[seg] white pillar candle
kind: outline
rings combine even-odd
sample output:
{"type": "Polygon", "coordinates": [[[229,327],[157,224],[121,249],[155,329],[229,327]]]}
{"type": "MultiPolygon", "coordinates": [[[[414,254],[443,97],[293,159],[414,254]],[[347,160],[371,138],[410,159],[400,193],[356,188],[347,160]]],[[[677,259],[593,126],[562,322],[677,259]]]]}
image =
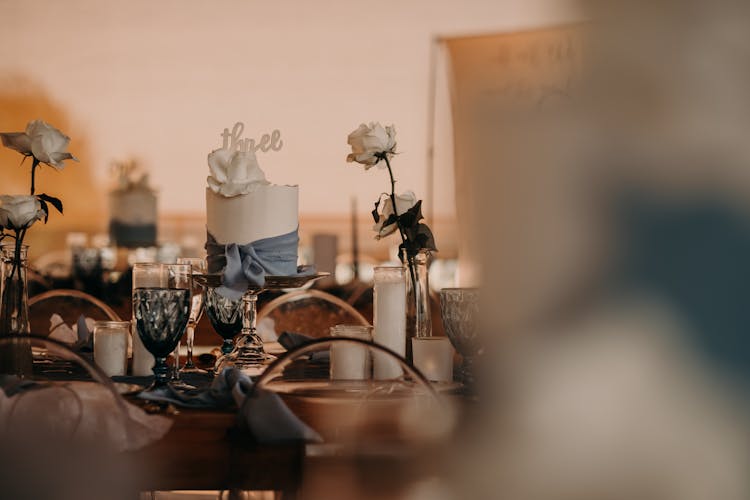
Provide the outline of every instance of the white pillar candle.
{"type": "MultiPolygon", "coordinates": [[[[370,369],[369,349],[362,345],[342,341],[332,343],[330,350],[330,379],[335,380],[364,380],[369,379],[370,369]]],[[[338,325],[331,328],[331,336],[335,338],[344,336],[366,341],[372,341],[371,327],[355,325],[338,325]]]]}
{"type": "Polygon", "coordinates": [[[132,350],[133,354],[132,369],[132,375],[137,376],[148,376],[153,375],[153,367],[155,363],[155,360],[153,356],[144,346],[137,331],[135,320],[132,323],[132,350]]]}
{"type": "MultiPolygon", "coordinates": [[[[373,341],[392,350],[401,356],[405,356],[406,346],[406,275],[403,267],[376,267],[375,271],[374,284],[374,324],[373,341]]],[[[396,378],[402,375],[402,370],[399,361],[382,353],[374,353],[373,360],[373,375],[375,379],[387,379],[396,378]]]]}
{"type": "MultiPolygon", "coordinates": [[[[153,367],[155,363],[155,358],[145,347],[138,333],[134,310],[131,320],[132,344],[132,353],[133,357],[132,366],[132,375],[137,376],[148,376],[153,375],[153,367]]],[[[156,287],[164,286],[165,278],[163,269],[158,265],[154,264],[151,260],[144,262],[136,262],[133,266],[132,289],[156,287]]]]}
{"type": "Polygon", "coordinates": [[[130,322],[102,321],[97,321],[94,326],[93,336],[94,354],[94,362],[109,376],[126,375],[127,367],[127,355],[128,337],[130,334],[130,322]]]}
{"type": "Polygon", "coordinates": [[[412,339],[412,349],[414,365],[428,380],[439,382],[448,382],[452,381],[453,358],[453,350],[448,337],[416,337],[412,339]]]}

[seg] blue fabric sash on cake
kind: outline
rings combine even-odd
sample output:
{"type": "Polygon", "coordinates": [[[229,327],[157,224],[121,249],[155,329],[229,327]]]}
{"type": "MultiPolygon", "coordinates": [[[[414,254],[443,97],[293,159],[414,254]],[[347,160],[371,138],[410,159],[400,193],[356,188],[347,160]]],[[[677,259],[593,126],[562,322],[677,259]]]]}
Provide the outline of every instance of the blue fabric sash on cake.
{"type": "Polygon", "coordinates": [[[224,244],[218,243],[211,233],[207,233],[207,241],[205,246],[207,253],[208,272],[213,273],[223,271],[223,285],[216,290],[220,295],[233,300],[239,300],[247,290],[249,285],[261,287],[265,285],[265,276],[288,276],[309,275],[315,272],[313,268],[305,268],[300,271],[297,266],[297,253],[299,240],[298,228],[291,232],[277,236],[262,239],[242,245],[234,243],[224,244]]]}

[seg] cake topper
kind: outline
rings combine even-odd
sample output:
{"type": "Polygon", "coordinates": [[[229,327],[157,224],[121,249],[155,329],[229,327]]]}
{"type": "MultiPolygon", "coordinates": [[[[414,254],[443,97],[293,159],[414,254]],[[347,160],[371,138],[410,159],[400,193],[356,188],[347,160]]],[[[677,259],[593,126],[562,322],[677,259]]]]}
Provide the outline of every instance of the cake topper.
{"type": "Polygon", "coordinates": [[[117,190],[127,190],[139,188],[152,190],[149,186],[149,177],[148,172],[143,171],[135,159],[131,159],[126,161],[114,161],[111,168],[117,179],[117,190]]]}
{"type": "Polygon", "coordinates": [[[253,152],[261,151],[266,152],[270,150],[277,151],[281,150],[283,143],[280,132],[277,128],[270,134],[263,134],[257,145],[255,139],[249,138],[242,139],[241,136],[244,130],[244,123],[236,122],[231,131],[227,128],[220,134],[223,140],[222,148],[232,151],[253,152]]]}

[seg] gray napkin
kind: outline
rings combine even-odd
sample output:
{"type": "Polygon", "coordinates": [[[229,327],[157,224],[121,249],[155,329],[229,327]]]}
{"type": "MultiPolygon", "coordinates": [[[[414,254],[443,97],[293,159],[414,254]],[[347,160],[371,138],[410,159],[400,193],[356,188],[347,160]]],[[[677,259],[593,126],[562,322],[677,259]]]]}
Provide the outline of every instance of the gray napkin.
{"type": "Polygon", "coordinates": [[[93,332],[90,332],[86,323],[86,319],[82,313],[77,320],[77,328],[78,342],[73,346],[74,350],[87,351],[93,352],[93,332]]]}
{"type": "Polygon", "coordinates": [[[263,390],[253,390],[254,385],[249,377],[236,368],[225,368],[214,380],[208,389],[181,391],[170,386],[154,391],[144,391],[139,394],[140,398],[153,401],[169,402],[179,406],[191,408],[226,408],[234,402],[239,409],[239,424],[241,428],[251,433],[259,443],[276,443],[292,441],[322,442],[321,436],[292,413],[277,394],[263,390]]]}
{"type": "Polygon", "coordinates": [[[278,338],[278,342],[288,351],[295,349],[304,345],[314,340],[314,338],[310,336],[301,333],[289,332],[286,331],[281,333],[278,338]]]}
{"type": "MultiPolygon", "coordinates": [[[[316,340],[316,338],[300,333],[290,332],[283,332],[278,339],[279,344],[288,351],[292,351],[309,343],[312,341],[316,340]]],[[[317,351],[310,354],[309,358],[311,362],[324,364],[330,362],[330,356],[329,351],[317,351]]]]}

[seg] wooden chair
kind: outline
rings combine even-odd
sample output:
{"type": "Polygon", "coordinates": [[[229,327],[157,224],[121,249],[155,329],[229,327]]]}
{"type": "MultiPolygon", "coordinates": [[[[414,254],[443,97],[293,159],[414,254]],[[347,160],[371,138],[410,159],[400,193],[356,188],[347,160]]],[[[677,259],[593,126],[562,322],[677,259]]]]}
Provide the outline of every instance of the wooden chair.
{"type": "Polygon", "coordinates": [[[59,289],[42,293],[29,299],[29,312],[31,331],[38,332],[49,332],[50,324],[50,317],[54,314],[59,314],[67,325],[75,324],[81,315],[97,320],[122,321],[117,313],[109,306],[97,298],[78,290],[66,289],[59,289]]]}
{"type": "Polygon", "coordinates": [[[0,432],[3,445],[0,455],[5,463],[13,463],[13,469],[2,474],[2,498],[137,498],[137,492],[132,491],[122,494],[122,490],[131,487],[124,481],[118,480],[127,464],[125,454],[113,454],[112,450],[123,451],[136,446],[144,433],[142,425],[131,421],[127,404],[110,378],[89,360],[59,342],[32,334],[28,335],[9,335],[0,337],[0,365],[4,374],[24,375],[22,382],[15,377],[3,377],[4,409],[0,432]],[[115,456],[122,457],[122,462],[113,462],[115,456]]]}
{"type": "Polygon", "coordinates": [[[340,324],[369,325],[368,320],[353,307],[342,300],[328,293],[318,290],[311,289],[291,292],[274,299],[261,309],[258,316],[259,320],[268,317],[274,320],[276,333],[279,334],[285,331],[305,334],[316,338],[329,336],[330,327],[340,324]]]}

